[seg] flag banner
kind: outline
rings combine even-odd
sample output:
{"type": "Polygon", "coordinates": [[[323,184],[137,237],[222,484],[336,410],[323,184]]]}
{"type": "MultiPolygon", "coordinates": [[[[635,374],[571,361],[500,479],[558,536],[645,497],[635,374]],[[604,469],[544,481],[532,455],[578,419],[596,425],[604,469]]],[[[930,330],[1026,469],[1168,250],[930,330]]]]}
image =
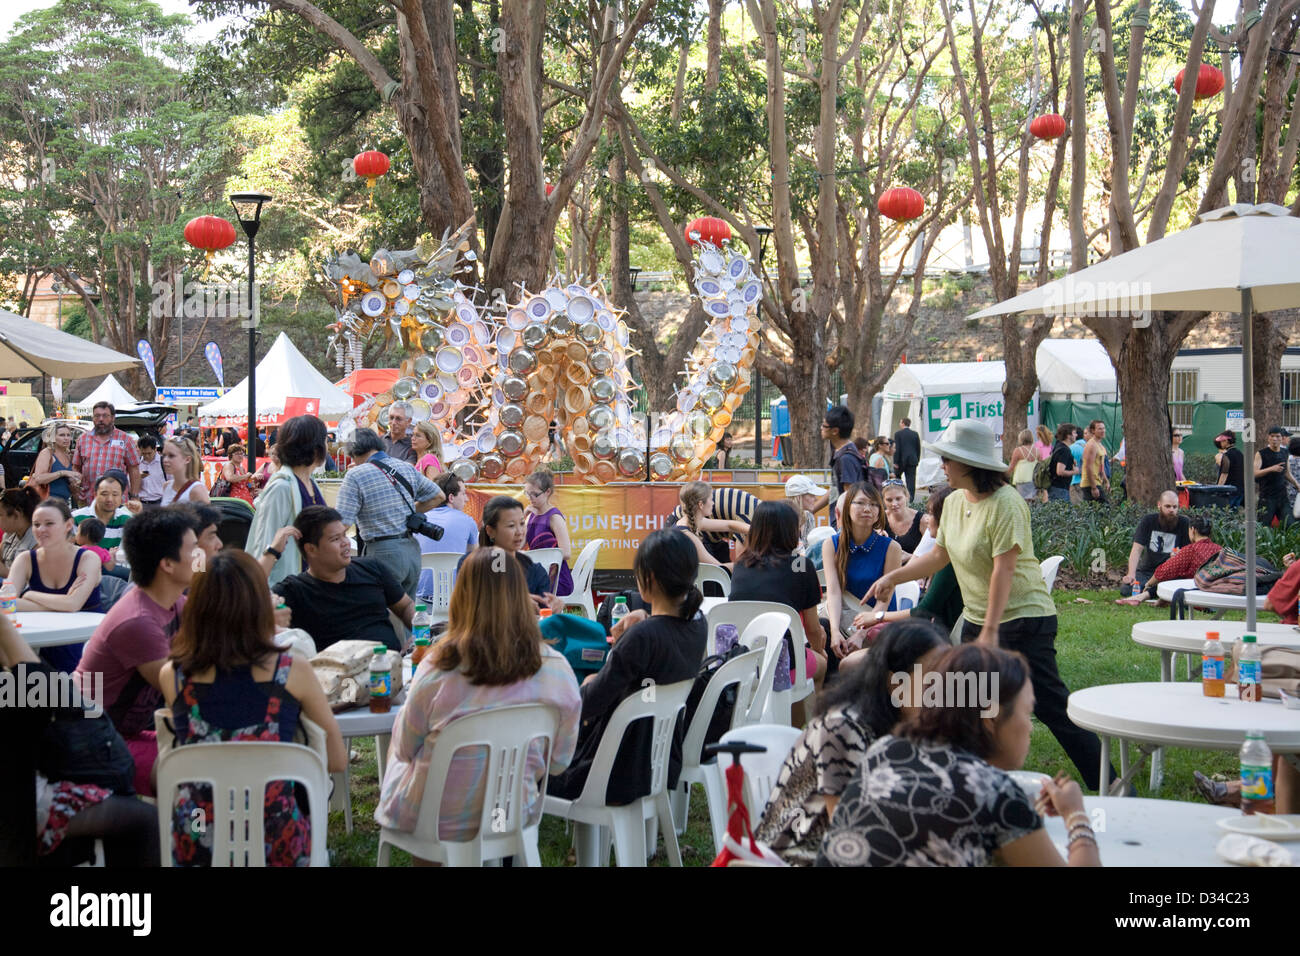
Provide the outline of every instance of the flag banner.
{"type": "Polygon", "coordinates": [[[204,353],[218,380],[220,386],[224,387],[224,373],[223,362],[221,352],[217,343],[213,341],[209,341],[205,346],[204,353]]]}
{"type": "Polygon", "coordinates": [[[139,357],[143,363],[148,374],[156,388],[155,364],[154,355],[152,348],[147,340],[142,339],[137,342],[136,350],[139,357]]]}

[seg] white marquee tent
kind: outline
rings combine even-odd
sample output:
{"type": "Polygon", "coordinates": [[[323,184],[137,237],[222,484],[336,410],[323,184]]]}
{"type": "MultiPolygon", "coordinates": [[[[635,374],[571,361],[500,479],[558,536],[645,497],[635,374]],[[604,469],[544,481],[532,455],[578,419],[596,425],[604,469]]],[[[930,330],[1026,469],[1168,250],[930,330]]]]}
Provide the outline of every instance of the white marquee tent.
{"type": "Polygon", "coordinates": [[[111,403],[117,411],[138,404],[138,400],[129,393],[118,381],[114,375],[110,374],[105,377],[103,381],[82,400],[70,404],[69,410],[72,414],[89,416],[92,412],[93,406],[100,401],[106,401],[111,403]]]}
{"type": "Polygon", "coordinates": [[[1039,388],[1044,400],[1060,399],[1081,402],[1118,401],[1118,390],[1115,372],[1107,351],[1097,339],[1046,339],[1040,344],[1036,354],[1036,367],[1039,378],[1039,388]]]}
{"type": "MultiPolygon", "coordinates": [[[[276,424],[284,414],[287,400],[294,397],[319,400],[319,418],[334,422],[353,409],[353,398],[313,367],[293,344],[287,335],[282,332],[266,355],[257,365],[256,411],[259,423],[276,424]]],[[[215,419],[218,425],[237,425],[246,423],[248,406],[248,380],[246,376],[241,382],[215,401],[199,407],[197,411],[202,420],[215,419]]]]}

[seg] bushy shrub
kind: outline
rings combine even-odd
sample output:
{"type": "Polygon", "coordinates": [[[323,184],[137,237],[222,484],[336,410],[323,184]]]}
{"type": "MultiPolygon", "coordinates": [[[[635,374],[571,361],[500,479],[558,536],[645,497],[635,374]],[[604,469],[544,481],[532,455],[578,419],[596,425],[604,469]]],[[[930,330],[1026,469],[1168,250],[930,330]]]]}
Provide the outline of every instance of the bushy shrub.
{"type": "MultiPolygon", "coordinates": [[[[1066,565],[1076,576],[1085,578],[1116,570],[1123,574],[1126,570],[1134,532],[1140,519],[1153,510],[1130,501],[1098,507],[1053,501],[1031,505],[1033,543],[1036,555],[1040,560],[1053,555],[1064,555],[1066,565]]],[[[1199,508],[1182,510],[1186,516],[1203,515],[1212,522],[1214,541],[1235,550],[1244,551],[1245,530],[1243,509],[1199,508]]],[[[1256,526],[1256,554],[1281,569],[1284,554],[1300,551],[1300,527],[1299,523],[1285,528],[1256,526]]]]}

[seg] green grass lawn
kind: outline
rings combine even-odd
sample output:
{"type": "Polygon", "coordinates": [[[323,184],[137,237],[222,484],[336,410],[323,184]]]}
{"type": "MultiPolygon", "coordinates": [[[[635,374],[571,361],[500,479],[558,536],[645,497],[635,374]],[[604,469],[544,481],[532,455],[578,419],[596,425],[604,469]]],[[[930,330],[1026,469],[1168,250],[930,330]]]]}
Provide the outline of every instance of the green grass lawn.
{"type": "MultiPolygon", "coordinates": [[[[1053,594],[1058,609],[1059,630],[1056,644],[1060,674],[1071,690],[1102,684],[1159,680],[1159,651],[1136,645],[1130,637],[1132,624],[1139,620],[1168,618],[1168,611],[1145,606],[1138,608],[1115,606],[1118,591],[1058,591],[1053,594]],[[1092,603],[1076,603],[1081,598],[1092,603]]],[[[362,759],[352,765],[353,832],[347,835],[341,811],[330,814],[329,845],[335,866],[373,866],[376,860],[378,827],[372,816],[378,793],[373,738],[356,738],[351,743],[362,759]]],[[[1198,801],[1191,772],[1236,774],[1238,758],[1233,753],[1166,749],[1164,783],[1158,795],[1149,793],[1146,768],[1136,776],[1138,795],[1185,801],[1198,801]]],[[[679,840],[685,866],[707,866],[715,856],[702,789],[698,785],[691,801],[687,830],[679,840]]],[[[1053,774],[1064,771],[1079,780],[1077,772],[1049,731],[1035,720],[1026,769],[1053,774]]],[[[571,835],[562,822],[546,816],[540,829],[540,855],[545,866],[573,865],[569,857],[571,835]]],[[[394,850],[393,865],[409,865],[409,856],[394,850]]],[[[651,865],[668,865],[661,845],[651,865]]],[[[1229,613],[1228,619],[1243,619],[1243,614],[1229,613]]],[[[1119,765],[1118,754],[1111,754],[1115,767],[1119,765]]],[[[1184,673],[1180,661],[1175,674],[1184,673]]]]}

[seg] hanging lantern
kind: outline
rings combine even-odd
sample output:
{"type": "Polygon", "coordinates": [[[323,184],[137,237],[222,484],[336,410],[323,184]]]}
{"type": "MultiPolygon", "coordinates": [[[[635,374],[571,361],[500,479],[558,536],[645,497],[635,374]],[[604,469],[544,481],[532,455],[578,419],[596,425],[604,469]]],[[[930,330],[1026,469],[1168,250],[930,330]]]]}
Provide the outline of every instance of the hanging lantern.
{"type": "Polygon", "coordinates": [[[925,207],[924,200],[920,193],[909,187],[895,187],[887,190],[881,195],[878,204],[878,209],[881,214],[895,221],[904,221],[913,220],[921,216],[925,207]]]}
{"type": "Polygon", "coordinates": [[[694,246],[700,241],[707,241],[718,247],[731,239],[732,235],[730,228],[726,222],[716,217],[700,217],[690,222],[685,229],[685,237],[688,245],[694,246]],[[697,233],[698,239],[692,235],[697,233]]]}
{"type": "Polygon", "coordinates": [[[353,161],[354,170],[358,175],[366,177],[368,189],[370,190],[370,204],[373,208],[374,200],[373,191],[377,178],[385,174],[390,168],[390,161],[388,156],[380,151],[370,150],[358,154],[353,161]]]}
{"type": "MultiPolygon", "coordinates": [[[[1225,80],[1223,72],[1211,65],[1202,63],[1198,72],[1194,99],[1199,100],[1215,96],[1225,88],[1225,80]]],[[[1185,73],[1185,69],[1178,72],[1174,82],[1175,89],[1180,95],[1185,73]]]]}
{"type": "Polygon", "coordinates": [[[1054,140],[1065,134],[1066,124],[1064,119],[1060,114],[1051,113],[1038,116],[1032,120],[1029,127],[1030,133],[1038,139],[1047,140],[1054,140]]]}
{"type": "Polygon", "coordinates": [[[235,241],[236,233],[233,225],[227,220],[221,217],[206,215],[191,219],[184,228],[184,237],[190,245],[205,252],[206,264],[204,274],[205,279],[210,269],[215,252],[227,248],[235,241]]]}

